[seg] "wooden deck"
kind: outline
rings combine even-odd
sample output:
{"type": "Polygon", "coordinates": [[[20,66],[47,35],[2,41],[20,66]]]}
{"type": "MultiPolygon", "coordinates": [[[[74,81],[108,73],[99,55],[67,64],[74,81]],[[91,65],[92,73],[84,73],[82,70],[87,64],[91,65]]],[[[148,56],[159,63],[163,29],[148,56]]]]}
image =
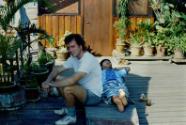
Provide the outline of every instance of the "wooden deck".
{"type": "MultiPolygon", "coordinates": [[[[167,61],[131,61],[130,68],[131,66],[131,71],[129,75],[127,80],[127,84],[131,97],[135,102],[137,109],[140,125],[186,125],[186,95],[185,97],[186,89],[186,65],[181,65],[171,64],[167,61]],[[144,103],[139,101],[139,98],[142,93],[145,93],[152,101],[152,106],[146,106],[144,103]]],[[[54,121],[58,120],[61,116],[54,115],[52,110],[59,108],[64,105],[60,99],[55,103],[53,101],[49,101],[49,99],[45,99],[38,103],[29,103],[24,106],[21,110],[9,112],[0,112],[0,124],[3,125],[50,125],[54,124],[54,121]]],[[[89,116],[93,115],[89,111],[89,116]]],[[[95,112],[99,113],[99,110],[95,112]]],[[[96,113],[95,117],[98,115],[96,113]]],[[[103,125],[108,125],[109,123],[103,125]]],[[[115,125],[114,123],[111,125],[115,125]]]]}
{"type": "Polygon", "coordinates": [[[185,97],[186,89],[186,65],[182,65],[170,64],[169,62],[165,61],[166,62],[160,61],[151,61],[145,62],[141,61],[143,62],[131,62],[132,64],[130,65],[131,69],[130,75],[129,75],[127,83],[132,99],[134,99],[136,103],[139,118],[140,124],[141,125],[185,125],[186,123],[186,95],[185,97]],[[139,101],[140,93],[144,93],[148,95],[148,96],[152,101],[152,106],[145,106],[145,104],[144,103],[139,101]]]}

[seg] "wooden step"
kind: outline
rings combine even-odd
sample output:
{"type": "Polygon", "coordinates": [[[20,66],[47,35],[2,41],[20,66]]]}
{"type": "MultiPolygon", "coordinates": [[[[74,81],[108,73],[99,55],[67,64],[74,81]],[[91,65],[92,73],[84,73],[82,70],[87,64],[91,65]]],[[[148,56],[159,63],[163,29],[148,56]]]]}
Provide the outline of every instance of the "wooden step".
{"type": "Polygon", "coordinates": [[[117,108],[113,105],[110,105],[104,104],[103,103],[98,106],[88,107],[86,107],[86,115],[87,125],[139,125],[138,115],[137,112],[136,108],[134,104],[129,104],[126,108],[124,112],[118,112],[117,108]]]}

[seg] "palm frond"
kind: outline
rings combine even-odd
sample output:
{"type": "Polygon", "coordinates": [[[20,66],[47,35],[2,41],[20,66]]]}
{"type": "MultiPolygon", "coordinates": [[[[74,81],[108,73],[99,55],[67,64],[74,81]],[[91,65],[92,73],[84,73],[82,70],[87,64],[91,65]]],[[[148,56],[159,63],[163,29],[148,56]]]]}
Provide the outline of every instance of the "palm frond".
{"type": "Polygon", "coordinates": [[[14,16],[19,9],[23,6],[30,2],[33,2],[37,0],[15,0],[13,1],[12,2],[12,3],[8,5],[7,3],[6,7],[5,5],[2,10],[1,10],[4,15],[2,15],[0,22],[3,29],[6,31],[8,26],[14,17],[14,16]]]}

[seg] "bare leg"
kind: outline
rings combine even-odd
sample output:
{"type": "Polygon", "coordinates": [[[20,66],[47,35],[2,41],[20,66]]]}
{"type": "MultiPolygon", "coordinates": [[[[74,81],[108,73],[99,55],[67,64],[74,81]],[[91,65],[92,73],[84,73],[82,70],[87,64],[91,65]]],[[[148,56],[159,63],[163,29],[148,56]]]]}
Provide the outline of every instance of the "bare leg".
{"type": "Polygon", "coordinates": [[[126,98],[125,93],[123,90],[119,90],[119,97],[122,102],[123,106],[125,107],[128,103],[126,98]]]}
{"type": "Polygon", "coordinates": [[[68,107],[71,107],[75,106],[75,102],[77,98],[80,102],[84,103],[86,98],[86,90],[82,87],[78,85],[72,85],[74,86],[69,86],[64,88],[63,91],[64,89],[63,93],[64,91],[64,96],[66,103],[68,107]]]}
{"type": "Polygon", "coordinates": [[[116,105],[119,111],[122,112],[124,111],[124,107],[122,102],[120,98],[117,96],[112,96],[112,99],[113,101],[116,105]]]}
{"type": "Polygon", "coordinates": [[[122,102],[122,103],[124,106],[125,107],[128,103],[126,97],[125,96],[122,98],[120,98],[122,102]]]}

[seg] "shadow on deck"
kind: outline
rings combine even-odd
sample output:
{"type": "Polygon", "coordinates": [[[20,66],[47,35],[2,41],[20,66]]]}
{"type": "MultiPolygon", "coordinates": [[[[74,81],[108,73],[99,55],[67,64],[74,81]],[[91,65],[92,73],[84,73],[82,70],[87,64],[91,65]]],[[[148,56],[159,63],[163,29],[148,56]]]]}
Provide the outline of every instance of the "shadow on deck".
{"type": "MultiPolygon", "coordinates": [[[[90,106],[85,108],[86,110],[86,121],[87,125],[139,125],[139,122],[138,115],[142,121],[140,121],[140,124],[141,125],[141,123],[148,124],[146,117],[145,110],[145,106],[142,102],[139,103],[139,99],[141,92],[147,94],[150,77],[142,77],[138,75],[133,74],[129,74],[127,81],[127,86],[129,89],[130,94],[131,98],[135,101],[135,104],[129,103],[124,112],[121,113],[117,111],[116,107],[114,106],[103,104],[102,103],[98,106],[94,106],[92,107],[90,106]],[[138,112],[137,114],[137,110],[138,108],[138,112]]],[[[33,103],[29,103],[25,104],[25,106],[20,109],[16,111],[9,111],[0,112],[0,121],[2,125],[52,125],[56,122],[55,121],[63,117],[54,114],[52,110],[58,109],[64,106],[65,106],[63,99],[64,98],[58,97],[48,97],[50,98],[45,98],[40,100],[40,101],[33,103]]],[[[82,113],[84,113],[80,110],[79,109],[80,113],[79,113],[77,118],[81,120],[76,124],[79,125],[86,125],[83,121],[83,117],[82,113]]]]}
{"type": "Polygon", "coordinates": [[[151,77],[145,77],[138,75],[130,73],[129,73],[126,84],[129,90],[130,94],[130,98],[135,102],[135,106],[136,106],[139,119],[139,124],[142,125],[142,124],[147,125],[149,124],[147,119],[146,116],[148,114],[144,113],[146,112],[146,103],[140,101],[140,98],[141,94],[145,94],[148,98],[149,81],[151,80],[151,77]]]}
{"type": "MultiPolygon", "coordinates": [[[[0,112],[0,119],[1,125],[52,125],[56,122],[55,121],[61,118],[62,118],[62,116],[54,115],[53,110],[60,108],[65,105],[62,98],[60,97],[55,98],[53,97],[48,97],[50,98],[42,99],[38,102],[32,103],[28,103],[23,107],[20,109],[16,111],[6,111],[0,112]]],[[[105,104],[101,104],[98,106],[90,107],[86,107],[86,121],[87,125],[138,125],[139,123],[137,113],[135,106],[135,105],[131,104],[126,108],[125,112],[122,113],[118,112],[115,106],[109,106],[105,104]]],[[[76,125],[85,125],[82,120],[83,118],[82,112],[83,111],[79,110],[80,112],[78,116],[80,119],[76,125]]]]}

